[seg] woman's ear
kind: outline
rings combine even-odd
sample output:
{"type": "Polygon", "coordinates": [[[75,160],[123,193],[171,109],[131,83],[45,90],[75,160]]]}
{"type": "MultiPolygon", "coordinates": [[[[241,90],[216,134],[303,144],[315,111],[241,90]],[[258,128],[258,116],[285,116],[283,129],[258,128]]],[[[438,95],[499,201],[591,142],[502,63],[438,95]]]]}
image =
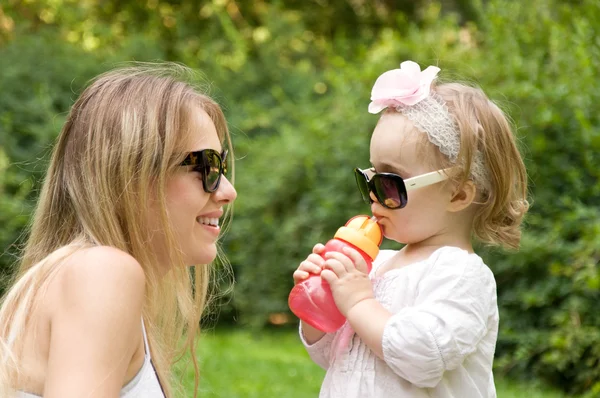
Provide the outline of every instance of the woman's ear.
{"type": "Polygon", "coordinates": [[[477,190],[475,185],[472,180],[468,180],[459,185],[457,190],[454,192],[453,196],[447,206],[447,210],[451,212],[457,212],[465,209],[470,206],[475,199],[477,192],[477,190]]]}

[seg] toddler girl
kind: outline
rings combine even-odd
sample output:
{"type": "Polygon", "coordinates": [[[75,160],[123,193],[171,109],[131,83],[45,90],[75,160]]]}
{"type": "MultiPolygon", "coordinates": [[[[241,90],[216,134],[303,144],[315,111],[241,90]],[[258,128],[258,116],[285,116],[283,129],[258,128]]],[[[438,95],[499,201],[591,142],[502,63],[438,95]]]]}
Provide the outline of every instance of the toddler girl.
{"type": "Polygon", "coordinates": [[[472,248],[473,238],[490,245],[518,248],[521,221],[528,208],[526,171],[506,116],[480,89],[457,83],[434,84],[439,68],[431,66],[421,72],[418,64],[407,60],[400,68],[383,73],[373,87],[369,112],[382,114],[372,136],[370,148],[371,167],[354,170],[360,191],[387,237],[404,245],[401,250],[382,250],[374,262],[370,275],[365,274],[366,264],[358,252],[346,248],[343,253],[328,252],[322,259],[323,245],[319,244],[294,273],[295,284],[303,281],[310,273],[319,274],[330,285],[336,305],[348,321],[337,333],[324,333],[301,321],[300,336],[312,359],[327,371],[319,397],[402,397],[471,398],[496,396],[492,368],[499,321],[494,275],[472,248]]]}

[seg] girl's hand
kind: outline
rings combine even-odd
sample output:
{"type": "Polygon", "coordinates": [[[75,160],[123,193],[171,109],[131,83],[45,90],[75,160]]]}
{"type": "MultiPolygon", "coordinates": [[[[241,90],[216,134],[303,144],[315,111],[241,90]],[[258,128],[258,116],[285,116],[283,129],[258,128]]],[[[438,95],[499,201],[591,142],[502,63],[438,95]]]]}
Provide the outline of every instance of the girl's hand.
{"type": "Polygon", "coordinates": [[[324,245],[319,243],[314,246],[313,251],[306,259],[307,260],[302,261],[297,269],[293,274],[294,284],[297,284],[308,278],[310,274],[319,275],[321,272],[323,265],[325,261],[320,254],[324,251],[325,247],[324,245]]]}
{"type": "Polygon", "coordinates": [[[365,261],[359,252],[351,248],[345,247],[343,253],[335,252],[329,252],[325,254],[325,261],[322,267],[321,277],[329,283],[336,304],[341,313],[347,317],[348,312],[357,304],[361,301],[374,298],[371,282],[367,274],[367,266],[365,261]]]}

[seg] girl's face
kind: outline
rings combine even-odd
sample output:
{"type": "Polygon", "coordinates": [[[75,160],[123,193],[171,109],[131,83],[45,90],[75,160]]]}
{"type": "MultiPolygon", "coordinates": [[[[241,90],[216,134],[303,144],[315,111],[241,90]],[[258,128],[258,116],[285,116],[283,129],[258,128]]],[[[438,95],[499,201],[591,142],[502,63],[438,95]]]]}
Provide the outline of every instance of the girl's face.
{"type": "MultiPolygon", "coordinates": [[[[217,254],[216,242],[220,233],[220,222],[224,212],[224,206],[234,201],[237,195],[236,191],[225,175],[221,176],[220,184],[217,190],[211,194],[204,191],[201,173],[193,170],[193,166],[181,166],[169,179],[166,184],[166,203],[168,216],[184,260],[187,265],[202,264],[207,264],[214,260],[217,254]]],[[[223,148],[212,120],[204,110],[199,108],[191,114],[193,119],[191,124],[192,132],[187,152],[193,152],[210,148],[222,154],[223,148]]]]}
{"type": "MultiPolygon", "coordinates": [[[[407,204],[404,208],[394,210],[388,209],[379,204],[372,193],[371,197],[373,201],[371,208],[373,215],[377,217],[386,237],[404,244],[423,242],[435,237],[446,233],[449,220],[447,207],[452,197],[452,191],[451,184],[446,184],[442,182],[409,191],[407,204]]],[[[421,148],[419,134],[425,134],[416,130],[410,121],[396,111],[383,114],[371,137],[370,155],[371,163],[377,173],[385,172],[397,174],[404,179],[435,171],[426,159],[427,151],[438,150],[434,147],[421,148]]]]}

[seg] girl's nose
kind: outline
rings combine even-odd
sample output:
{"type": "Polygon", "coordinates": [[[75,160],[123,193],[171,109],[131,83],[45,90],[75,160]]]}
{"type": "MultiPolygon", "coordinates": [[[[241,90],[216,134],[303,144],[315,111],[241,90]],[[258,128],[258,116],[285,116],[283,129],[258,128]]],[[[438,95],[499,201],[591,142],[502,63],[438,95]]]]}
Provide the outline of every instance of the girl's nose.
{"type": "Polygon", "coordinates": [[[371,200],[371,203],[378,203],[377,199],[373,192],[371,191],[369,191],[369,195],[371,200]]]}

